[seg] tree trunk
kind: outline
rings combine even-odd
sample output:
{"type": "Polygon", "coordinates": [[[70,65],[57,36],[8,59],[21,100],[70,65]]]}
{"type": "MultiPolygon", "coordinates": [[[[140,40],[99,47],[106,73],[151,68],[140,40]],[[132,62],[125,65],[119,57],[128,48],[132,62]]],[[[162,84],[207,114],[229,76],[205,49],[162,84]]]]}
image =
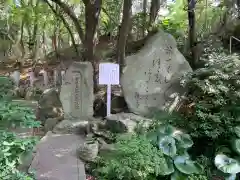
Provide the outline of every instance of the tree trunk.
{"type": "Polygon", "coordinates": [[[21,25],[20,32],[21,30],[20,35],[20,40],[19,38],[20,43],[19,41],[22,51],[21,59],[22,58],[23,58],[25,54],[25,49],[23,40],[24,32],[24,23],[25,25],[24,20],[21,21],[21,25]]]}
{"type": "Polygon", "coordinates": [[[125,60],[125,48],[128,35],[129,29],[129,27],[131,16],[132,0],[124,0],[123,11],[123,15],[121,25],[119,31],[119,33],[117,45],[117,60],[120,65],[120,71],[122,74],[123,67],[126,65],[125,60]]]}
{"type": "Polygon", "coordinates": [[[88,0],[83,0],[83,1],[85,5],[85,28],[86,26],[85,34],[84,49],[85,47],[84,54],[83,53],[85,62],[86,61],[90,61],[92,64],[94,71],[94,75],[93,79],[94,83],[94,92],[96,92],[98,91],[97,84],[97,71],[96,67],[98,66],[99,62],[98,57],[94,59],[94,55],[95,47],[94,39],[96,31],[98,24],[99,16],[101,11],[102,1],[103,0],[100,0],[92,2],[88,0]]]}
{"type": "Polygon", "coordinates": [[[142,35],[143,39],[145,36],[146,25],[147,19],[147,0],[143,0],[143,20],[142,35]]]}
{"type": "Polygon", "coordinates": [[[155,21],[159,11],[160,7],[160,0],[152,0],[151,3],[150,12],[149,27],[153,26],[152,25],[155,21]]]}
{"type": "Polygon", "coordinates": [[[99,17],[101,9],[102,1],[102,0],[95,1],[92,3],[91,1],[87,0],[83,0],[83,1],[85,5],[85,28],[86,26],[85,35],[85,39],[84,43],[86,52],[85,52],[84,56],[85,60],[87,60],[91,62],[93,61],[94,51],[95,47],[94,38],[98,24],[99,17]]]}
{"type": "Polygon", "coordinates": [[[195,10],[194,12],[196,2],[194,1],[196,0],[188,0],[188,13],[189,29],[189,43],[191,51],[192,58],[193,59],[189,62],[190,64],[193,69],[196,68],[197,62],[198,61],[197,56],[195,50],[197,48],[193,48],[198,44],[196,44],[195,29],[195,10]]]}
{"type": "Polygon", "coordinates": [[[34,9],[35,19],[33,31],[31,39],[31,41],[33,44],[32,55],[32,59],[35,61],[37,59],[37,55],[39,50],[39,38],[37,38],[37,33],[39,28],[38,27],[39,14],[38,13],[35,9],[36,8],[39,6],[40,0],[37,0],[35,7],[34,7],[33,3],[32,6],[34,9]]]}

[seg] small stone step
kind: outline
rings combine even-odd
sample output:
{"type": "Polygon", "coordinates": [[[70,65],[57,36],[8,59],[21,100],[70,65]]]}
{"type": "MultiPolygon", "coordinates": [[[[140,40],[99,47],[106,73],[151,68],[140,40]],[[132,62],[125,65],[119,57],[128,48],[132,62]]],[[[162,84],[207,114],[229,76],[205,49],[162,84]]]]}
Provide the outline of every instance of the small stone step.
{"type": "Polygon", "coordinates": [[[19,104],[23,106],[30,107],[34,109],[36,109],[38,103],[36,102],[38,101],[34,101],[26,100],[19,99],[17,100],[13,100],[11,101],[19,104]]]}
{"type": "Polygon", "coordinates": [[[77,158],[76,153],[77,148],[82,144],[84,144],[84,140],[79,135],[71,134],[53,134],[52,132],[48,132],[42,139],[36,148],[36,154],[30,167],[28,171],[35,171],[37,180],[86,180],[85,170],[83,162],[77,158]]]}

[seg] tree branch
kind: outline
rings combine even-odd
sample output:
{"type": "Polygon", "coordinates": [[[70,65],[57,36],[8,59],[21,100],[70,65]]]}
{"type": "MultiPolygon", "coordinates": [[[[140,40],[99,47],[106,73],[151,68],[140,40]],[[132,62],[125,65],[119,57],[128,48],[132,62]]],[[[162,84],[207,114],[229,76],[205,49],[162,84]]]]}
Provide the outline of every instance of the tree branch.
{"type": "Polygon", "coordinates": [[[60,17],[65,27],[68,31],[69,33],[74,47],[77,55],[78,56],[80,55],[76,45],[75,40],[70,27],[64,17],[59,11],[59,14],[49,2],[48,0],[44,1],[46,2],[54,14],[60,17]]]}
{"type": "MultiPolygon", "coordinates": [[[[85,39],[84,36],[84,32],[81,26],[77,17],[74,12],[73,12],[69,6],[60,0],[50,0],[55,3],[61,8],[64,13],[65,13],[70,17],[74,24],[80,39],[83,44],[85,39]]],[[[47,3],[47,0],[43,0],[43,1],[47,3]]]]}

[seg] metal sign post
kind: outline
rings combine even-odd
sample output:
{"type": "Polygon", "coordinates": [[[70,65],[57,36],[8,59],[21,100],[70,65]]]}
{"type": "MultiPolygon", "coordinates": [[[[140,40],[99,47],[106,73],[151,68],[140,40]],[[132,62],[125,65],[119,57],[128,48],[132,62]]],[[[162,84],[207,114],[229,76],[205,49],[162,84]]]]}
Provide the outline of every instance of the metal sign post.
{"type": "Polygon", "coordinates": [[[15,70],[12,75],[16,86],[18,87],[19,86],[20,78],[20,72],[17,70],[15,70]]]}
{"type": "Polygon", "coordinates": [[[119,66],[118,64],[110,63],[100,63],[99,66],[99,84],[102,85],[107,85],[107,116],[110,116],[111,114],[111,85],[119,85],[119,81],[120,77],[119,72],[119,66]]]}
{"type": "Polygon", "coordinates": [[[230,37],[229,47],[230,55],[232,52],[232,39],[236,40],[236,41],[240,42],[240,39],[237,38],[233,36],[230,37]]]}
{"type": "Polygon", "coordinates": [[[34,83],[34,72],[32,70],[27,74],[29,74],[30,86],[33,87],[34,83]]]}

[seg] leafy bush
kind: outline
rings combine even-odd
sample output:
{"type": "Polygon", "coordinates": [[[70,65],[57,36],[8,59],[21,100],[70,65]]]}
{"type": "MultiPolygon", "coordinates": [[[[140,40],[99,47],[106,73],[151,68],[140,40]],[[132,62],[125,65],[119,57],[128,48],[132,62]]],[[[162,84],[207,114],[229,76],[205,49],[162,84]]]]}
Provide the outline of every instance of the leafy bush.
{"type": "Polygon", "coordinates": [[[31,178],[21,173],[17,170],[18,165],[20,164],[24,157],[28,155],[29,152],[30,154],[38,139],[34,138],[27,138],[23,139],[19,138],[13,133],[8,133],[4,131],[1,131],[0,134],[0,179],[5,180],[13,179],[14,180],[24,180],[28,179],[30,180],[31,178]]]}
{"type": "Polygon", "coordinates": [[[118,137],[115,146],[115,150],[112,152],[105,155],[101,157],[98,161],[97,169],[95,170],[96,178],[104,180],[123,180],[127,179],[138,180],[155,180],[156,178],[166,166],[166,161],[164,157],[162,152],[160,151],[150,143],[148,139],[143,136],[131,135],[123,135],[118,137]]]}
{"type": "Polygon", "coordinates": [[[188,180],[208,180],[207,176],[203,175],[190,175],[188,178],[188,180]]]}
{"type": "Polygon", "coordinates": [[[188,148],[192,147],[193,143],[192,139],[189,135],[177,130],[173,127],[170,125],[161,125],[156,129],[148,133],[147,136],[151,143],[156,147],[164,154],[167,164],[166,168],[162,170],[160,174],[164,176],[169,175],[171,175],[171,180],[177,179],[181,177],[187,179],[190,175],[203,174],[203,168],[201,165],[194,161],[192,161],[187,151],[188,148]]]}
{"type": "Polygon", "coordinates": [[[14,85],[12,80],[6,77],[0,77],[0,180],[33,180],[33,178],[17,170],[17,168],[24,158],[31,152],[37,141],[37,138],[26,138],[22,139],[18,137],[13,133],[6,130],[10,128],[11,129],[15,127],[26,127],[30,128],[35,127],[40,127],[40,122],[35,121],[36,117],[31,108],[24,107],[19,105],[19,103],[15,103],[11,101],[11,95],[13,95],[8,93],[13,89],[14,85]]]}
{"type": "Polygon", "coordinates": [[[17,103],[15,103],[11,101],[0,101],[0,129],[5,129],[11,127],[20,127],[18,126],[25,127],[39,127],[41,122],[35,121],[36,117],[31,108],[21,106],[17,103]]]}
{"type": "Polygon", "coordinates": [[[186,179],[189,178],[193,180],[203,180],[207,179],[205,175],[203,175],[203,167],[198,163],[191,160],[186,150],[194,144],[189,135],[183,133],[168,125],[169,126],[162,126],[144,135],[121,135],[117,140],[114,151],[103,155],[97,160],[95,174],[98,179],[118,180],[133,179],[151,180],[166,179],[171,178],[171,180],[176,180],[180,178],[186,179]]]}
{"type": "Polygon", "coordinates": [[[225,177],[228,177],[230,180],[230,176],[232,179],[236,179],[236,174],[239,173],[240,173],[240,161],[239,163],[240,155],[240,126],[238,126],[234,128],[234,130],[236,135],[237,136],[230,141],[231,149],[225,146],[222,146],[222,147],[218,149],[217,154],[214,161],[215,165],[217,168],[219,170],[224,173],[225,177]],[[231,156],[233,157],[235,158],[231,158],[231,156]]]}
{"type": "Polygon", "coordinates": [[[11,78],[4,76],[0,76],[0,99],[10,96],[11,96],[11,93],[14,88],[14,82],[11,78]]]}
{"type": "Polygon", "coordinates": [[[18,171],[17,168],[18,166],[26,155],[31,152],[37,141],[37,138],[26,138],[22,139],[18,137],[13,133],[7,132],[6,129],[13,127],[27,127],[31,128],[40,126],[40,122],[35,121],[35,116],[30,108],[22,107],[18,104],[10,101],[0,101],[0,129],[2,129],[0,132],[0,179],[5,180],[11,179],[14,180],[32,180],[32,178],[18,171]]]}
{"type": "Polygon", "coordinates": [[[213,140],[221,137],[222,139],[231,137],[233,133],[232,128],[240,124],[240,92],[240,63],[238,55],[228,55],[224,53],[213,53],[209,55],[207,60],[208,62],[205,67],[197,70],[192,73],[187,75],[183,80],[183,84],[189,88],[190,93],[188,97],[188,102],[195,104],[194,109],[192,109],[193,113],[189,114],[185,120],[177,121],[173,122],[174,126],[179,126],[184,128],[189,132],[191,136],[199,138],[206,137],[213,140]]]}

